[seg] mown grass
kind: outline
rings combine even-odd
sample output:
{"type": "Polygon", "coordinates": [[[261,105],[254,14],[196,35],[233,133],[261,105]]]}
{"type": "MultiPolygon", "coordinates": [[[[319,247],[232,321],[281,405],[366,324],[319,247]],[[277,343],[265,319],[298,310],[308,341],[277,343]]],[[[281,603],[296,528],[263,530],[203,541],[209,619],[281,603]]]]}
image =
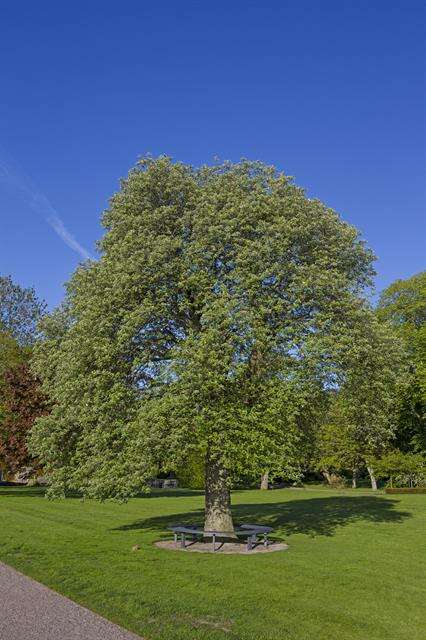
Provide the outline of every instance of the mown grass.
{"type": "Polygon", "coordinates": [[[288,551],[252,556],[218,556],[161,550],[153,546],[153,541],[170,536],[166,525],[178,522],[201,522],[203,501],[201,493],[188,491],[158,492],[122,505],[111,503],[82,502],[76,498],[55,502],[45,500],[41,489],[2,487],[0,491],[0,559],[67,596],[150,640],[226,639],[233,640],[325,640],[331,638],[348,640],[426,640],[425,590],[426,586],[426,495],[374,495],[366,491],[276,490],[268,492],[238,491],[233,494],[233,510],[237,520],[268,523],[276,528],[276,537],[288,541],[288,551]],[[131,552],[134,544],[140,545],[140,551],[131,552]]]}

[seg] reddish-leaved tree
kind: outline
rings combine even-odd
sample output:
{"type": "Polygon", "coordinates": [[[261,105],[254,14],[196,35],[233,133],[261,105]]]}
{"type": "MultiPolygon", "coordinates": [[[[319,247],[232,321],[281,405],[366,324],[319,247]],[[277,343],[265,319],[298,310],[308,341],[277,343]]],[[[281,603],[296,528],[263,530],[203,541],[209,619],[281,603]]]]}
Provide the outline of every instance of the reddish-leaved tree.
{"type": "Polygon", "coordinates": [[[39,379],[33,375],[27,364],[19,364],[8,369],[4,374],[4,384],[2,389],[4,418],[0,426],[0,457],[3,461],[9,473],[14,474],[24,467],[32,467],[35,471],[38,467],[38,463],[30,454],[27,447],[27,435],[37,417],[48,414],[49,410],[46,396],[42,393],[39,379]]]}

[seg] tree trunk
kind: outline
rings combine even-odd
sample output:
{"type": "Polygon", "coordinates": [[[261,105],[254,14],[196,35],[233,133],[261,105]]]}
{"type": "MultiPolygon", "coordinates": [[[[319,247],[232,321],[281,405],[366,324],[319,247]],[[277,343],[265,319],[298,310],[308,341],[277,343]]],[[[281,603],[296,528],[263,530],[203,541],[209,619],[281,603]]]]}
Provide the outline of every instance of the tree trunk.
{"type": "Polygon", "coordinates": [[[353,469],[352,478],[352,488],[355,489],[357,488],[357,469],[355,468],[353,469]]]}
{"type": "Polygon", "coordinates": [[[329,485],[332,485],[332,480],[330,472],[326,469],[323,469],[321,472],[324,477],[329,485]]]}
{"type": "Polygon", "coordinates": [[[367,465],[367,469],[370,477],[372,489],[375,491],[377,490],[377,483],[373,468],[367,465]]]}
{"type": "Polygon", "coordinates": [[[207,454],[206,460],[205,487],[205,523],[204,527],[205,531],[210,531],[214,530],[229,534],[229,537],[235,537],[234,528],[231,511],[231,504],[230,491],[227,482],[227,474],[225,469],[217,458],[213,459],[207,454]]]}
{"type": "Polygon", "coordinates": [[[269,486],[269,471],[267,470],[261,475],[261,479],[260,488],[262,490],[268,490],[269,486]]]}

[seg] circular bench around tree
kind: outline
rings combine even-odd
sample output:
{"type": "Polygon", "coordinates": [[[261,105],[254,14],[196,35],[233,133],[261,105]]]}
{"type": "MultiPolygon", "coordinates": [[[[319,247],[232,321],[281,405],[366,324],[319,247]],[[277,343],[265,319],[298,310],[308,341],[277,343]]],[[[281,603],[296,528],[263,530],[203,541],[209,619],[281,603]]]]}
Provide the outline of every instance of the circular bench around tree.
{"type": "Polygon", "coordinates": [[[274,528],[262,525],[242,524],[235,527],[233,532],[226,532],[214,530],[206,530],[196,525],[173,525],[167,528],[173,531],[176,545],[178,544],[180,538],[180,545],[182,549],[186,549],[186,542],[187,538],[194,542],[201,539],[212,538],[212,551],[216,552],[216,539],[222,540],[234,537],[246,539],[247,551],[251,551],[258,541],[258,536],[262,536],[262,545],[268,546],[268,535],[274,528]]]}

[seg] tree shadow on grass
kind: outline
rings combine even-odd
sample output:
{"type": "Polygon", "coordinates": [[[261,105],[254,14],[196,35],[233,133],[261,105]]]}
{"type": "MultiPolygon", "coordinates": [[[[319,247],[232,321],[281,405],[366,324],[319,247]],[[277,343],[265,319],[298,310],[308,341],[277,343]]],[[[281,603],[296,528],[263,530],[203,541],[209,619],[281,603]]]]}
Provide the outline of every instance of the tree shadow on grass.
{"type": "MultiPolygon", "coordinates": [[[[396,500],[368,496],[358,497],[335,496],[297,500],[272,504],[239,504],[232,507],[234,522],[264,524],[274,528],[274,532],[279,536],[298,534],[303,534],[311,536],[332,536],[339,527],[358,522],[382,523],[386,522],[399,524],[411,517],[411,513],[398,510],[394,507],[400,503],[396,500]]],[[[171,524],[196,524],[202,526],[204,513],[202,509],[197,509],[189,512],[143,519],[112,529],[117,531],[148,530],[165,532],[171,524]]]]}

